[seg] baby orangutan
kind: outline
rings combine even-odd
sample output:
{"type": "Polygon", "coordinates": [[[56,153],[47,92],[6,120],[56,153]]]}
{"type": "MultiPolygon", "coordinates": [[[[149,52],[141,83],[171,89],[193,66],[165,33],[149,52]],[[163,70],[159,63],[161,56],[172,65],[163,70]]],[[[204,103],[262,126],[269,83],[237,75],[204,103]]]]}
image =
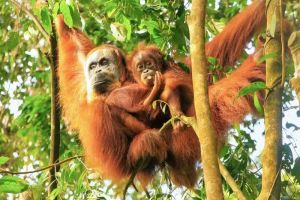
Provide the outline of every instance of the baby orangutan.
{"type": "MultiPolygon", "coordinates": [[[[189,82],[189,74],[184,73],[175,63],[171,62],[165,62],[163,56],[163,55],[157,47],[153,45],[146,45],[141,43],[136,50],[131,53],[127,58],[128,64],[128,68],[132,73],[135,81],[141,85],[149,88],[149,89],[153,87],[155,81],[160,81],[160,79],[163,79],[164,83],[163,89],[160,95],[160,99],[167,102],[171,109],[172,115],[179,115],[183,113],[181,108],[180,101],[180,92],[177,84],[188,87],[190,85],[185,83],[189,82]]],[[[151,95],[145,100],[144,105],[149,105],[151,98],[149,97],[155,97],[154,92],[158,90],[152,90],[151,95]]]]}
{"type": "MultiPolygon", "coordinates": [[[[192,105],[193,99],[191,77],[180,69],[176,64],[171,61],[166,62],[164,59],[162,54],[156,46],[140,44],[138,48],[127,57],[129,71],[131,71],[135,80],[138,84],[148,88],[152,94],[144,102],[144,106],[150,105],[152,101],[158,98],[166,102],[169,106],[171,114],[177,116],[182,114],[190,116],[194,115],[188,105],[192,105]],[[155,99],[155,93],[159,90],[151,90],[155,82],[162,82],[162,89],[155,99]]],[[[167,163],[170,171],[171,181],[177,185],[183,185],[190,188],[193,187],[197,179],[196,164],[200,157],[200,145],[197,137],[192,128],[183,125],[177,122],[172,130],[168,129],[163,135],[168,145],[168,152],[167,163]]]]}

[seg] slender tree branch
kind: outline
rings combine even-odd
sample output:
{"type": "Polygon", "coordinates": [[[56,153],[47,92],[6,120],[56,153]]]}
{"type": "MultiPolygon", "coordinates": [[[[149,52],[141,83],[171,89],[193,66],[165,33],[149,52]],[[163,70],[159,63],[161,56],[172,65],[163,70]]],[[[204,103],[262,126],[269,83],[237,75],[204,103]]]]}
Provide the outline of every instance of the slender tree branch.
{"type": "Polygon", "coordinates": [[[78,155],[80,156],[74,156],[61,161],[53,164],[36,170],[21,172],[14,172],[5,170],[1,170],[0,168],[0,174],[9,174],[14,175],[27,174],[34,173],[42,171],[53,168],[62,164],[70,161],[76,159],[85,157],[82,155],[78,155]]]}
{"type": "Polygon", "coordinates": [[[268,200],[271,199],[272,192],[273,192],[276,187],[276,183],[279,176],[280,176],[281,170],[280,170],[282,165],[282,161],[281,161],[279,170],[278,170],[276,174],[276,178],[274,179],[270,192],[269,190],[268,200]]]}
{"type": "Polygon", "coordinates": [[[27,8],[20,4],[15,0],[11,0],[12,3],[16,5],[19,9],[23,10],[32,20],[37,27],[38,29],[46,40],[49,41],[50,38],[49,35],[43,27],[39,21],[27,8]]]}
{"type": "Polygon", "coordinates": [[[246,200],[246,198],[235,181],[226,168],[220,160],[219,158],[218,163],[219,161],[219,166],[220,172],[223,177],[228,184],[236,195],[239,200],[246,200]]]}

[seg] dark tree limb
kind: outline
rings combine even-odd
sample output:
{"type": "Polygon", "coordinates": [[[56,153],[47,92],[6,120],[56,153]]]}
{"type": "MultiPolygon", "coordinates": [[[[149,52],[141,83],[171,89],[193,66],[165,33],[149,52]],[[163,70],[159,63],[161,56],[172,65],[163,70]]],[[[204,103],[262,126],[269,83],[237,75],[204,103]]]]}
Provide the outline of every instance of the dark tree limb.
{"type": "MultiPolygon", "coordinates": [[[[54,164],[58,162],[59,162],[60,142],[60,112],[61,114],[58,98],[59,88],[58,84],[57,69],[58,65],[57,48],[57,40],[56,35],[55,28],[54,24],[52,24],[52,28],[53,32],[50,38],[51,51],[50,55],[51,63],[50,61],[51,71],[51,133],[50,156],[50,164],[54,164]]],[[[59,171],[60,167],[58,165],[58,167],[50,169],[50,174],[49,181],[50,183],[48,193],[50,194],[56,187],[57,189],[57,180],[55,174],[55,173],[59,171]]]]}

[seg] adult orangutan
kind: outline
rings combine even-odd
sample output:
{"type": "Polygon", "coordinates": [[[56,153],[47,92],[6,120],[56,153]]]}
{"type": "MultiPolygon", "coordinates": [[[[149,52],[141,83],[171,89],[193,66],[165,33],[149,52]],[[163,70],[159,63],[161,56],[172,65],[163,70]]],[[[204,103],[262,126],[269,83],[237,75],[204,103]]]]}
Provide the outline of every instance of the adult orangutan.
{"type": "MultiPolygon", "coordinates": [[[[129,79],[125,64],[124,56],[119,49],[111,45],[102,45],[98,47],[94,47],[92,43],[83,33],[76,29],[70,29],[64,23],[62,16],[57,16],[56,25],[58,35],[59,65],[58,71],[60,90],[60,97],[61,103],[65,117],[73,128],[79,131],[79,136],[84,148],[86,161],[89,165],[99,171],[104,177],[115,181],[119,181],[129,176],[133,169],[133,161],[128,159],[133,157],[136,161],[146,159],[150,162],[144,164],[138,173],[140,182],[147,182],[151,174],[152,166],[165,160],[166,156],[166,145],[164,141],[158,133],[157,129],[152,129],[142,122],[138,120],[127,112],[109,103],[110,102],[118,101],[114,97],[110,95],[112,91],[117,89],[129,79]],[[131,143],[138,152],[129,152],[131,143]]],[[[141,98],[146,99],[148,94],[148,90],[137,89],[141,98]]]]}

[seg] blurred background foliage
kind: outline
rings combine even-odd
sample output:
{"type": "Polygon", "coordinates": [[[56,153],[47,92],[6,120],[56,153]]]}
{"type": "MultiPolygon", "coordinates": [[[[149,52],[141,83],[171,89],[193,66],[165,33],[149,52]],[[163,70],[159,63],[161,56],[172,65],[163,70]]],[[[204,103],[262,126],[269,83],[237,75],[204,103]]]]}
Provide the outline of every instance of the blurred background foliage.
{"type": "MultiPolygon", "coordinates": [[[[49,164],[50,124],[50,70],[48,58],[50,45],[46,37],[53,32],[51,25],[57,14],[63,13],[68,26],[78,28],[84,31],[96,44],[109,43],[115,44],[126,52],[130,51],[140,42],[153,43],[157,45],[169,56],[179,61],[189,52],[189,33],[186,20],[191,4],[190,0],[97,0],[93,1],[83,0],[63,0],[59,1],[49,0],[8,1],[0,0],[0,101],[0,164],[1,169],[13,171],[26,171],[40,168],[49,164]],[[40,23],[44,32],[34,23],[33,18],[40,23]],[[17,6],[14,2],[18,3],[21,7],[17,6]]],[[[104,181],[94,172],[86,168],[82,160],[76,159],[62,165],[58,177],[58,188],[47,198],[48,176],[48,171],[16,176],[0,175],[0,199],[52,199],[56,197],[60,199],[115,199],[117,195],[122,194],[123,185],[114,185],[108,181],[104,181]]],[[[253,199],[259,194],[261,183],[261,167],[259,161],[259,154],[256,150],[263,134],[263,121],[256,118],[247,117],[246,121],[241,125],[237,125],[229,132],[229,142],[221,151],[222,160],[249,200],[253,199]]],[[[284,135],[282,187],[282,199],[300,199],[300,158],[296,150],[299,141],[300,127],[295,121],[287,119],[284,129],[284,135]],[[298,139],[293,134],[298,133],[298,139]]],[[[232,0],[228,1],[208,0],[206,28],[207,40],[218,34],[229,20],[249,3],[245,0],[232,0]]],[[[203,177],[200,176],[198,183],[194,191],[178,188],[171,184],[166,173],[161,171],[148,189],[154,199],[204,199],[203,177]]],[[[62,123],[60,159],[83,154],[77,135],[66,128],[67,126],[62,123]]],[[[299,122],[299,108],[292,92],[287,84],[284,93],[284,115],[294,115],[299,122]]],[[[292,0],[287,2],[286,11],[286,16],[295,28],[299,30],[300,24],[299,19],[299,1],[292,0]]],[[[131,188],[128,193],[128,199],[141,199],[146,198],[144,192],[137,193],[131,188]]],[[[226,199],[236,199],[229,186],[225,183],[226,199]]],[[[250,42],[240,62],[254,49],[254,42],[250,42]]],[[[292,63],[288,61],[287,83],[293,73],[292,63]]],[[[210,66],[212,70],[216,66],[210,66]]],[[[201,174],[201,163],[199,172],[201,174]]]]}

